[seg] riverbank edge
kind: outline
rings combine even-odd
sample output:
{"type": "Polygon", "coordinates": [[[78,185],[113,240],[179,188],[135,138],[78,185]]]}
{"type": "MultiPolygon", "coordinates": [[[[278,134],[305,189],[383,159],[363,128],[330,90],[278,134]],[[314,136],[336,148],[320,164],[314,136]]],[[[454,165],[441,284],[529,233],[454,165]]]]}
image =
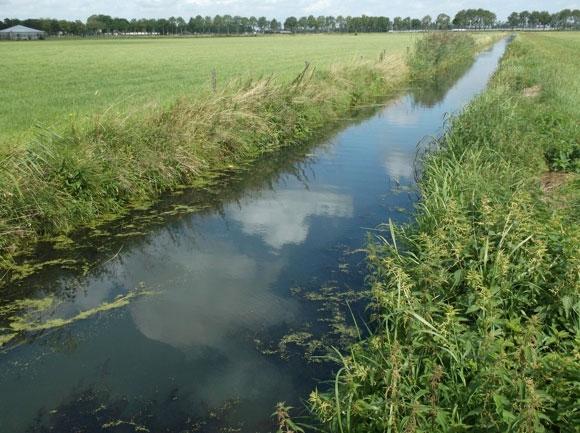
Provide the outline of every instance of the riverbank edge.
{"type": "MultiPolygon", "coordinates": [[[[83,122],[74,119],[64,133],[45,131],[24,149],[2,157],[0,176],[0,272],[18,274],[15,257],[29,255],[38,241],[67,234],[79,228],[96,225],[125,215],[133,209],[152,205],[161,195],[186,187],[204,188],[219,178],[249,167],[258,159],[281,148],[309,142],[340,121],[358,107],[392,99],[410,84],[407,60],[399,56],[390,57],[382,53],[377,61],[356,61],[321,70],[309,64],[291,83],[280,83],[272,77],[248,82],[232,81],[222,89],[193,99],[182,98],[168,109],[140,110],[124,115],[107,113],[83,122]]],[[[477,47],[481,49],[493,42],[495,38],[488,38],[477,47]]]]}
{"type": "Polygon", "coordinates": [[[376,61],[355,61],[323,70],[308,64],[293,82],[283,83],[271,77],[249,82],[232,81],[222,89],[194,98],[182,98],[167,109],[137,110],[125,115],[105,113],[88,121],[73,121],[63,134],[46,130],[24,149],[6,156],[0,162],[0,270],[7,272],[15,266],[15,257],[33,249],[37,241],[69,233],[84,226],[93,226],[123,216],[133,209],[151,205],[164,194],[183,188],[205,188],[220,178],[251,167],[252,162],[282,148],[307,143],[338,122],[358,106],[375,103],[379,96],[388,101],[406,87],[408,71],[403,58],[383,56],[376,61]]]}
{"type": "Polygon", "coordinates": [[[373,295],[373,333],[335,360],[339,368],[330,393],[312,392],[309,401],[314,417],[330,432],[419,431],[574,431],[578,424],[580,349],[577,343],[580,318],[580,228],[577,211],[580,201],[578,167],[578,113],[577,45],[535,35],[519,35],[509,47],[486,92],[470,104],[452,123],[435,151],[427,154],[422,164],[423,176],[419,184],[421,199],[416,211],[416,222],[407,226],[385,225],[385,236],[372,239],[368,246],[369,280],[373,295]]]}

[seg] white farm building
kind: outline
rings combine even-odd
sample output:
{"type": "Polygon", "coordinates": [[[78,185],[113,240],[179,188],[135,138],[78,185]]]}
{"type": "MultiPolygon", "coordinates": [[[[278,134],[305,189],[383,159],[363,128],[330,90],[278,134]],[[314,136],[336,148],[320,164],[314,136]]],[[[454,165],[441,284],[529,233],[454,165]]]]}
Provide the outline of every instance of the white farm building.
{"type": "Polygon", "coordinates": [[[34,40],[43,39],[45,35],[45,32],[20,25],[17,25],[0,31],[0,39],[17,40],[34,40]]]}

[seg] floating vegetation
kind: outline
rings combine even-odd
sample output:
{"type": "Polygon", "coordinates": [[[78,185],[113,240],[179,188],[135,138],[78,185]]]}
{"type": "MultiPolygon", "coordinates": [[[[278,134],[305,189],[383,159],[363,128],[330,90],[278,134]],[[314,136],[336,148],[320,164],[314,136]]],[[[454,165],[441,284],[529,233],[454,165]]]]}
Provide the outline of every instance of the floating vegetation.
{"type": "Polygon", "coordinates": [[[67,326],[75,322],[88,319],[100,313],[124,307],[138,297],[155,295],[159,292],[141,289],[117,296],[114,300],[104,303],[94,308],[82,311],[72,317],[64,318],[45,318],[53,313],[66,302],[51,296],[45,298],[17,300],[7,305],[0,307],[0,323],[4,323],[0,330],[0,348],[19,336],[67,326]]]}
{"type": "Polygon", "coordinates": [[[128,232],[118,233],[114,235],[114,237],[119,238],[123,238],[140,237],[145,235],[148,233],[141,231],[134,231],[132,232],[128,232]]]}
{"type": "Polygon", "coordinates": [[[399,184],[391,188],[389,192],[393,194],[408,193],[418,192],[418,190],[416,186],[412,185],[401,185],[399,184]]]}
{"type": "Polygon", "coordinates": [[[9,333],[5,334],[0,334],[0,347],[2,347],[8,343],[15,338],[18,334],[14,333],[9,333]]]}
{"type": "Polygon", "coordinates": [[[130,398],[126,396],[114,396],[108,391],[91,387],[73,393],[60,405],[50,410],[41,410],[25,430],[30,433],[67,432],[73,431],[84,432],[106,432],[149,433],[161,432],[172,433],[198,432],[211,433],[242,432],[242,425],[238,422],[231,422],[229,417],[239,409],[240,400],[236,398],[226,400],[219,406],[210,409],[202,401],[196,404],[189,400],[184,405],[172,398],[180,389],[171,389],[168,395],[162,395],[160,399],[153,400],[141,398],[130,398]]]}
{"type": "Polygon", "coordinates": [[[70,247],[74,245],[74,241],[72,239],[65,235],[59,235],[61,236],[54,237],[52,240],[54,249],[63,249],[61,250],[72,248],[70,247]]]}
{"type": "MultiPolygon", "coordinates": [[[[254,342],[258,350],[264,355],[277,356],[281,359],[286,360],[296,357],[302,358],[309,362],[318,363],[323,362],[334,347],[345,348],[360,338],[359,324],[355,323],[353,311],[362,309],[371,296],[369,291],[349,289],[335,281],[331,281],[320,287],[309,289],[298,287],[292,288],[290,292],[295,297],[315,307],[316,312],[312,322],[305,322],[301,327],[289,330],[273,341],[266,341],[255,337],[254,342]]],[[[346,263],[339,266],[339,273],[349,272],[349,267],[346,263]]]]}
{"type": "Polygon", "coordinates": [[[26,278],[40,271],[48,268],[57,267],[60,269],[73,269],[79,264],[75,259],[56,259],[39,262],[27,262],[20,264],[12,264],[10,269],[9,280],[8,282],[11,282],[26,278]]]}

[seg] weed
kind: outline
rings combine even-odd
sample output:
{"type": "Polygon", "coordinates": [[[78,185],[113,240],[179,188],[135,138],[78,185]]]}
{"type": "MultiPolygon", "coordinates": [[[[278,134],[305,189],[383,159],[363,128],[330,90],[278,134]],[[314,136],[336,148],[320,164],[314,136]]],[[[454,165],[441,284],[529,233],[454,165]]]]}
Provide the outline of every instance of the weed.
{"type": "MultiPolygon", "coordinates": [[[[368,248],[376,334],[352,346],[348,354],[335,357],[340,369],[332,392],[312,394],[310,401],[312,411],[329,431],[345,432],[466,431],[576,432],[579,424],[580,355],[578,337],[580,318],[580,231],[574,207],[551,207],[542,192],[539,180],[547,167],[569,169],[575,166],[574,153],[566,152],[566,165],[556,167],[550,151],[557,142],[565,149],[577,147],[579,109],[578,46],[572,44],[566,35],[521,35],[511,46],[489,89],[452,122],[450,129],[440,142],[437,151],[425,157],[420,187],[422,200],[417,208],[415,224],[398,228],[389,222],[390,236],[373,241],[368,248]],[[536,85],[541,87],[540,104],[523,95],[522,89],[536,85]]],[[[577,203],[578,190],[567,192],[577,203]]]]}

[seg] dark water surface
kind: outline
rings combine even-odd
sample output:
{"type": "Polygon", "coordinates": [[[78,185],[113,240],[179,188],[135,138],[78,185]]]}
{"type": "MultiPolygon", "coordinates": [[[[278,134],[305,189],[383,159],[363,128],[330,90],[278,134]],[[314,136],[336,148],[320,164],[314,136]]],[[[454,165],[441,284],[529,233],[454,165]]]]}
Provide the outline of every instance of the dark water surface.
{"type": "Polygon", "coordinates": [[[274,160],[246,175],[251,186],[223,197],[204,211],[170,218],[145,234],[123,242],[119,253],[81,277],[63,272],[49,273],[32,282],[28,296],[38,301],[19,307],[25,329],[0,351],[0,432],[13,433],[32,431],[76,432],[215,431],[271,432],[274,403],[283,400],[299,407],[318,379],[329,378],[329,366],[315,361],[324,351],[322,344],[338,344],[355,335],[346,301],[356,302],[363,284],[363,255],[355,251],[364,244],[367,231],[385,221],[407,221],[417,196],[414,187],[414,163],[418,143],[426,137],[440,134],[447,114],[457,112],[485,87],[506,47],[506,40],[483,54],[449,90],[440,87],[412,91],[366,119],[352,124],[321,145],[284,165],[274,160]]]}

